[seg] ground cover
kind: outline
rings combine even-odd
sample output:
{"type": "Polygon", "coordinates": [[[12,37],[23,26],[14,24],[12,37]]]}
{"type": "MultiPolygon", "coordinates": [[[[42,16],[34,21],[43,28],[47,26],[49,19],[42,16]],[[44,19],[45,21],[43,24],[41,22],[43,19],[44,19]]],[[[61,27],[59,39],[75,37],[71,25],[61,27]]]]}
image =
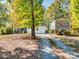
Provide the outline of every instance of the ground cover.
{"type": "Polygon", "coordinates": [[[36,39],[32,39],[30,35],[22,34],[16,34],[14,35],[8,35],[0,36],[0,59],[38,59],[38,49],[39,45],[37,37],[36,39]]]}

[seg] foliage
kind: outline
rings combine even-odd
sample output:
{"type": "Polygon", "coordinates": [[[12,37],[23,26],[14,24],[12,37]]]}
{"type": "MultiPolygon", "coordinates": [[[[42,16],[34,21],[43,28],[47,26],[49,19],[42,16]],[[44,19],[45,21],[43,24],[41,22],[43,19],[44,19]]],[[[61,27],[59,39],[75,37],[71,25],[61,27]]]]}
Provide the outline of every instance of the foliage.
{"type": "Polygon", "coordinates": [[[70,8],[71,10],[71,21],[72,29],[74,30],[79,29],[79,0],[70,0],[71,5],[70,3],[71,7],[70,8]]]}
{"type": "Polygon", "coordinates": [[[4,6],[1,2],[0,5],[0,28],[1,26],[6,27],[6,24],[9,23],[8,14],[6,13],[6,9],[5,4],[4,6]]]}
{"type": "Polygon", "coordinates": [[[69,9],[68,11],[69,1],[67,0],[55,0],[55,2],[51,4],[51,6],[46,10],[45,15],[44,15],[47,22],[49,23],[53,20],[59,19],[60,18],[64,18],[68,19],[69,17],[69,11],[68,13],[69,9]],[[49,21],[50,22],[47,21],[48,19],[49,21]],[[67,3],[67,7],[66,5],[67,3]]]}
{"type": "Polygon", "coordinates": [[[46,11],[44,15],[45,22],[43,23],[48,26],[48,29],[50,24],[53,20],[55,20],[63,18],[64,20],[64,18],[68,20],[69,19],[69,15],[68,12],[69,14],[68,10],[68,6],[65,6],[67,2],[68,4],[66,5],[69,5],[69,2],[68,0],[55,0],[46,11]],[[49,21],[48,22],[48,20],[49,20],[49,21]]]}
{"type": "Polygon", "coordinates": [[[66,8],[63,8],[63,5],[67,2],[64,0],[55,0],[55,2],[51,4],[51,5],[46,12],[47,17],[51,19],[53,19],[62,18],[66,16],[66,12],[68,12],[64,9],[66,8]]]}
{"type": "Polygon", "coordinates": [[[6,31],[8,35],[7,28],[10,28],[11,26],[11,19],[10,21],[9,16],[7,12],[8,12],[6,4],[3,4],[1,1],[1,0],[0,1],[0,34],[6,34],[6,31]]]}
{"type": "MultiPolygon", "coordinates": [[[[31,27],[32,26],[31,22],[32,24],[31,17],[32,17],[31,14],[31,1],[29,0],[15,0],[11,2],[10,0],[9,7],[9,8],[11,12],[10,11],[10,16],[15,24],[17,24],[17,27],[31,27]]],[[[37,26],[43,21],[44,7],[42,5],[43,0],[33,0],[34,4],[34,11],[35,23],[36,27],[37,26]]]]}

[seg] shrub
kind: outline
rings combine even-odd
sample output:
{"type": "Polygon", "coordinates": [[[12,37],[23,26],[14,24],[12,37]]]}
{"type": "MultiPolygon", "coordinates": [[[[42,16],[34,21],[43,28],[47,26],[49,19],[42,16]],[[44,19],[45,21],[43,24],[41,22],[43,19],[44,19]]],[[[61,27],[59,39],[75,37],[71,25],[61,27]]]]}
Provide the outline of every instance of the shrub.
{"type": "Polygon", "coordinates": [[[13,32],[14,31],[10,28],[6,28],[6,34],[12,34],[13,32]]]}
{"type": "Polygon", "coordinates": [[[65,35],[70,36],[71,36],[71,32],[66,30],[65,33],[65,35]]]}
{"type": "Polygon", "coordinates": [[[10,28],[1,27],[0,30],[0,34],[3,35],[8,34],[12,34],[13,30],[10,28]]]}
{"type": "Polygon", "coordinates": [[[2,27],[0,29],[0,34],[6,34],[6,28],[2,27]]]}

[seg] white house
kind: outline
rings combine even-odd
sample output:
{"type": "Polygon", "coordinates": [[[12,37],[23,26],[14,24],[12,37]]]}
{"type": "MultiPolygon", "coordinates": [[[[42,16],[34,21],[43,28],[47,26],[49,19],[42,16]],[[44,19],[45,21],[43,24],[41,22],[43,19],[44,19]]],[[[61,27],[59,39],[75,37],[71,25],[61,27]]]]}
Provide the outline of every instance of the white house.
{"type": "Polygon", "coordinates": [[[56,26],[56,21],[54,19],[50,24],[50,30],[55,30],[56,26]]]}
{"type": "MultiPolygon", "coordinates": [[[[45,34],[45,33],[47,29],[47,27],[45,26],[39,26],[35,28],[35,33],[38,34],[45,34]]],[[[28,28],[27,31],[27,33],[31,33],[31,28],[28,28]]]]}

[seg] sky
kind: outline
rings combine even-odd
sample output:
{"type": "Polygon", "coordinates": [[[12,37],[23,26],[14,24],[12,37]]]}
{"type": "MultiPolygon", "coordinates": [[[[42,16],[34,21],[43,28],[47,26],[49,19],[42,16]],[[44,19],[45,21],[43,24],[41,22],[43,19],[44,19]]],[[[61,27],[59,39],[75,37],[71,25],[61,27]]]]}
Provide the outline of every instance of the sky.
{"type": "Polygon", "coordinates": [[[44,0],[43,5],[46,7],[44,8],[48,8],[51,4],[52,2],[53,4],[54,0],[44,0]]]}

